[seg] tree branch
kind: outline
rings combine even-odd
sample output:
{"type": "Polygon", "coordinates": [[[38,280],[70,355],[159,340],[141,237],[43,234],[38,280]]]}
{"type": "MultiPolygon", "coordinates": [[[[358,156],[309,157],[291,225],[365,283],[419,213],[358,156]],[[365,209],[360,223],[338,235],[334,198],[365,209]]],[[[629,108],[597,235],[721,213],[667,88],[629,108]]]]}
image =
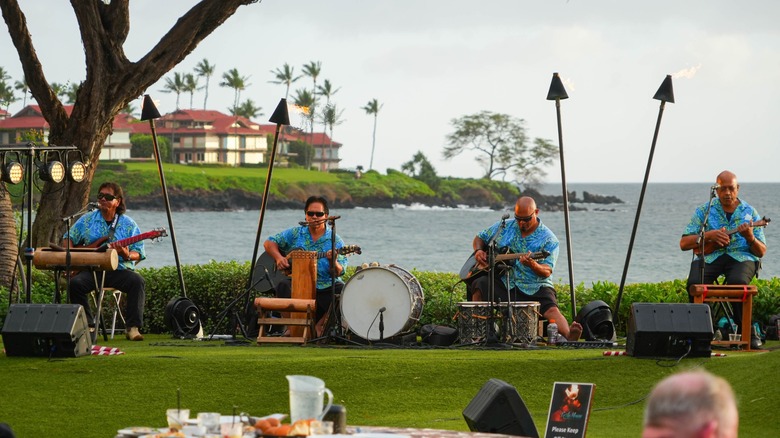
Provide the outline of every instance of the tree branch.
{"type": "Polygon", "coordinates": [[[43,72],[42,66],[37,56],[24,15],[20,8],[17,0],[1,0],[0,7],[13,43],[17,50],[29,90],[35,98],[46,120],[52,125],[56,123],[67,124],[68,117],[61,103],[50,87],[43,72]]]}

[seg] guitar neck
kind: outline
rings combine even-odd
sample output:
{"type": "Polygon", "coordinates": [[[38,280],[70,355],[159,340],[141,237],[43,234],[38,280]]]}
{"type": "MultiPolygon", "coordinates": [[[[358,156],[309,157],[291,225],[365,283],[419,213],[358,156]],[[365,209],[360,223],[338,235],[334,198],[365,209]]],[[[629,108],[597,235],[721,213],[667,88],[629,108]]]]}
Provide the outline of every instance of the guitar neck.
{"type": "MultiPolygon", "coordinates": [[[[518,259],[526,254],[524,253],[519,253],[515,254],[500,254],[495,257],[495,261],[502,261],[518,259]]],[[[543,252],[535,252],[530,254],[530,257],[535,260],[539,260],[545,258],[547,255],[543,252]]]]}
{"type": "MultiPolygon", "coordinates": [[[[765,220],[761,220],[754,223],[753,224],[753,228],[761,227],[765,227],[767,225],[767,221],[765,220]]],[[[738,232],[738,228],[737,228],[726,231],[727,236],[728,235],[732,235],[738,232]]]]}
{"type": "Polygon", "coordinates": [[[148,239],[152,239],[161,235],[158,231],[151,231],[130,237],[106,244],[108,248],[112,248],[123,247],[128,246],[140,241],[148,239]]]}

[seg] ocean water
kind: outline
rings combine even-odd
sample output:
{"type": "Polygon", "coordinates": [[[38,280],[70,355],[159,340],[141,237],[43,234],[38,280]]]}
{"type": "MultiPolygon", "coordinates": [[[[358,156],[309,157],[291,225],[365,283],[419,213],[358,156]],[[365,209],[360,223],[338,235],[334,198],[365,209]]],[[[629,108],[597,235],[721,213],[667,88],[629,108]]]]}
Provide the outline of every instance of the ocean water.
{"type": "MultiPolygon", "coordinates": [[[[472,251],[471,242],[476,233],[500,219],[505,212],[482,209],[461,209],[400,206],[392,209],[356,209],[331,210],[331,214],[342,216],[336,223],[336,230],[346,243],[360,246],[363,254],[349,256],[350,264],[377,262],[383,265],[394,264],[402,268],[458,273],[472,251]]],[[[655,282],[687,278],[692,253],[679,250],[679,239],[696,206],[709,200],[709,185],[703,183],[649,183],[646,190],[626,276],[626,283],[655,282]]],[[[569,191],[576,191],[581,199],[582,191],[619,197],[625,203],[604,205],[580,204],[588,211],[570,211],[569,216],[574,284],[589,284],[600,281],[620,282],[626,262],[642,184],[578,184],[569,184],[569,191]]],[[[172,217],[181,264],[201,264],[211,261],[247,261],[252,258],[259,222],[259,210],[223,212],[173,212],[172,217]]],[[[748,183],[741,186],[740,197],[756,207],[761,215],[771,218],[780,210],[779,183],[748,183]]],[[[540,218],[561,240],[561,252],[553,275],[556,281],[569,284],[567,245],[563,212],[540,212],[540,218]]],[[[269,210],[265,212],[258,254],[262,254],[262,243],[267,237],[304,219],[302,210],[269,210]]],[[[146,241],[147,258],[141,266],[156,267],[175,264],[171,236],[156,242],[146,241]]],[[[169,228],[166,212],[131,210],[127,213],[136,220],[143,232],[159,227],[169,228]]],[[[773,223],[767,227],[768,250],[760,276],[766,278],[780,276],[780,263],[773,251],[773,223]]],[[[546,185],[542,193],[561,195],[560,185],[546,185]]]]}

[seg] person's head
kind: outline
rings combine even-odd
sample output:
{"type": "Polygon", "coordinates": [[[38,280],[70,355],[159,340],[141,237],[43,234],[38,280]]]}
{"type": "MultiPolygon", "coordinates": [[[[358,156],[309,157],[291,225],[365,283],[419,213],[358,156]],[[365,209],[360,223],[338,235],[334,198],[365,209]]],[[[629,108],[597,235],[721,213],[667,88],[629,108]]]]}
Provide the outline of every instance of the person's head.
{"type": "Polygon", "coordinates": [[[123,214],[126,210],[126,206],[122,188],[117,184],[113,182],[105,182],[100,185],[98,192],[98,199],[101,210],[105,207],[109,209],[113,209],[118,214],[123,214]]]}
{"type": "Polygon", "coordinates": [[[658,383],[651,393],[645,408],[643,438],[736,438],[738,433],[738,413],[733,390],[726,380],[705,371],[688,371],[669,376],[658,383]]]}
{"type": "Polygon", "coordinates": [[[732,172],[725,170],[717,176],[716,181],[718,188],[716,189],[718,197],[725,210],[731,213],[738,203],[738,198],[739,186],[736,175],[732,172]]]}
{"type": "Polygon", "coordinates": [[[307,221],[317,220],[321,220],[328,216],[329,212],[327,201],[326,199],[320,196],[310,196],[306,201],[304,210],[306,217],[307,221]]]}
{"type": "Polygon", "coordinates": [[[515,205],[514,211],[515,219],[518,223],[518,225],[522,231],[531,231],[536,227],[538,210],[534,199],[527,196],[523,196],[518,199],[515,205]]]}

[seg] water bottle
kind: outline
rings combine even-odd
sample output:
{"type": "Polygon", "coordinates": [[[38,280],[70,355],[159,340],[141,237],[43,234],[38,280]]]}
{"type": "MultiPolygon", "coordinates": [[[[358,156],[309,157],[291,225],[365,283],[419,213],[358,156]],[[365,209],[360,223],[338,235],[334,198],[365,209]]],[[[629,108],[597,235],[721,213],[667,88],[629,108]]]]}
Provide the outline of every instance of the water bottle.
{"type": "Polygon", "coordinates": [[[548,324],[547,331],[548,341],[548,345],[553,345],[557,344],[558,340],[558,327],[554,319],[550,319],[548,324]]]}

